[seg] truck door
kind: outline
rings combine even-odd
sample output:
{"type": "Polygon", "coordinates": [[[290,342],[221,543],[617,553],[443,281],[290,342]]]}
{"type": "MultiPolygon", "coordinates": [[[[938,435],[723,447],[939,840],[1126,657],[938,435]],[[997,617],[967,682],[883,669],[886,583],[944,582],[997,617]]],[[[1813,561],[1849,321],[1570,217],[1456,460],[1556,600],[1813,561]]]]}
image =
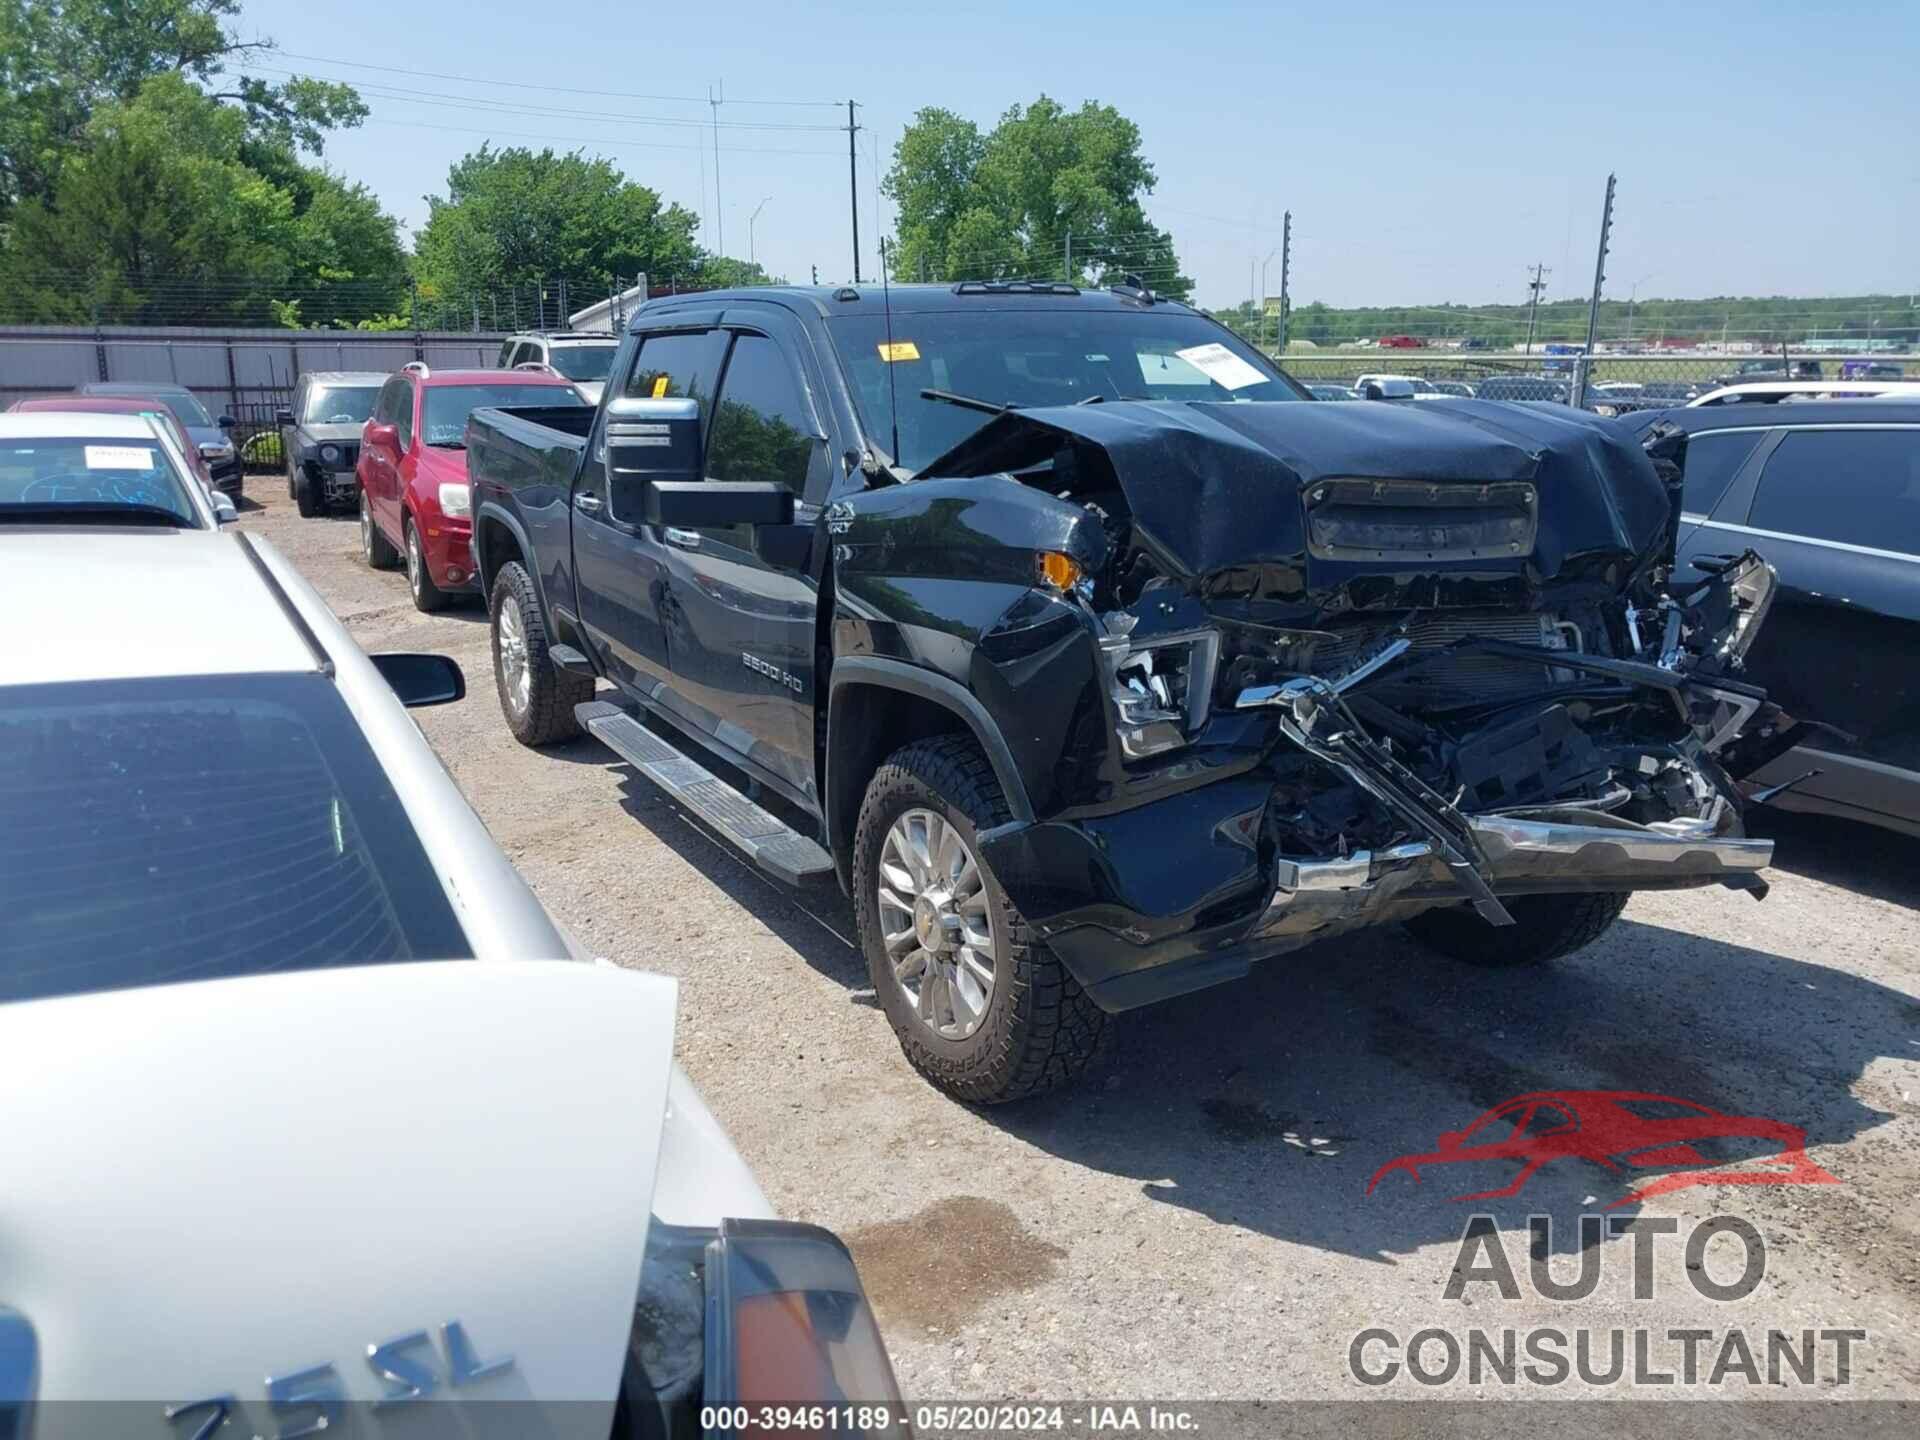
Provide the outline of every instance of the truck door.
{"type": "Polygon", "coordinates": [[[796,495],[795,525],[780,538],[795,541],[793,548],[757,546],[753,526],[661,530],[669,559],[668,639],[673,675],[668,704],[684,721],[712,738],[718,749],[744,757],[806,804],[817,805],[813,728],[817,591],[809,541],[830,476],[829,441],[813,398],[820,388],[803,330],[786,317],[755,319],[748,329],[729,312],[730,347],[706,434],[704,474],[709,481],[774,481],[796,495]]]}
{"type": "MultiPolygon", "coordinates": [[[[581,623],[609,678],[647,700],[659,700],[668,672],[668,644],[663,626],[667,571],[666,552],[658,531],[639,516],[616,513],[605,475],[604,406],[589,440],[588,453],[572,493],[573,553],[581,623]]],[[[704,423],[726,337],[717,327],[718,309],[695,315],[675,314],[674,328],[650,331],[636,338],[633,354],[615,372],[608,391],[638,398],[688,397],[700,402],[704,423]]]]}

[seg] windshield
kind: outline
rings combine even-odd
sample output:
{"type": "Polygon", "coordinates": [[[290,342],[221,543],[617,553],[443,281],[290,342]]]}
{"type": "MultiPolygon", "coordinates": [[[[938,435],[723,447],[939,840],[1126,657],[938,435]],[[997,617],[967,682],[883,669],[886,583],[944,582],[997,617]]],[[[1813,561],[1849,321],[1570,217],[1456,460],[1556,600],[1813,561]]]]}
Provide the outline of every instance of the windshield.
{"type": "Polygon", "coordinates": [[[1008,309],[913,312],[894,317],[891,340],[883,314],[845,315],[829,320],[829,329],[851,380],[864,427],[873,442],[890,448],[897,400],[900,466],[917,471],[977,431],[992,415],[921,396],[928,388],[998,405],[1029,407],[1106,400],[1288,401],[1306,398],[1264,358],[1219,326],[1197,315],[1170,310],[1008,309]]]}
{"type": "Polygon", "coordinates": [[[467,419],[473,409],[483,407],[553,406],[580,406],[586,403],[569,387],[553,384],[430,385],[425,391],[423,434],[424,444],[457,449],[463,445],[467,419]]]}
{"type": "Polygon", "coordinates": [[[608,377],[617,342],[609,342],[602,344],[572,344],[550,346],[549,363],[567,379],[582,381],[605,381],[608,377]]]}
{"type": "Polygon", "coordinates": [[[471,958],[472,950],[396,795],[330,678],[289,673],[0,687],[0,1001],[277,971],[431,958],[471,958]]]}
{"type": "Polygon", "coordinates": [[[365,423],[369,418],[380,387],[376,386],[331,386],[317,387],[310,393],[303,420],[307,424],[365,423]]]}
{"type": "Polygon", "coordinates": [[[0,438],[0,519],[63,520],[102,515],[191,527],[199,523],[186,489],[187,482],[158,441],[148,437],[72,437],[0,438]]]}

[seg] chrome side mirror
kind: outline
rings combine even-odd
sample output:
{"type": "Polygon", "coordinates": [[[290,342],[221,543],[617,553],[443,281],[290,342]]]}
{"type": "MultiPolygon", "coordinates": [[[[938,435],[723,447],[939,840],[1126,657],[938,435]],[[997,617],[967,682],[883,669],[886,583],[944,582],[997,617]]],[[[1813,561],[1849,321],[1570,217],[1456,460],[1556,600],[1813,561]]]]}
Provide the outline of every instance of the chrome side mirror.
{"type": "Polygon", "coordinates": [[[239,513],[236,505],[231,497],[222,492],[214,491],[211,494],[212,506],[217,524],[223,526],[238,523],[239,513]]]}

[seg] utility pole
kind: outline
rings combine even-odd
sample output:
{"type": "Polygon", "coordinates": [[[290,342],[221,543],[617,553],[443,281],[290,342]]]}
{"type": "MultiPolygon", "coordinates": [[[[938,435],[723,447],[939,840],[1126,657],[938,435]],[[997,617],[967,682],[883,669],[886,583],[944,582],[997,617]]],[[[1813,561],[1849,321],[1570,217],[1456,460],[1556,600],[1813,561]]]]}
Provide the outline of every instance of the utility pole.
{"type": "Polygon", "coordinates": [[[1531,355],[1535,335],[1537,310],[1541,294],[1544,289],[1544,275],[1552,272],[1549,268],[1539,263],[1532,267],[1532,278],[1529,285],[1530,295],[1529,320],[1525,353],[1531,355]]]}
{"type": "Polygon", "coordinates": [[[855,137],[859,127],[855,119],[856,102],[851,99],[847,102],[848,116],[847,126],[849,150],[849,190],[853,253],[853,279],[856,286],[860,281],[860,250],[858,218],[856,145],[855,137]]]}
{"type": "Polygon", "coordinates": [[[817,264],[811,264],[812,284],[817,287],[819,283],[818,274],[818,268],[817,264]]]}
{"type": "Polygon", "coordinates": [[[724,256],[724,233],[723,206],[721,196],[720,156],[718,128],[718,107],[724,97],[716,98],[714,89],[709,87],[709,99],[713,120],[714,172],[716,239],[716,254],[724,256]]]}
{"type": "Polygon", "coordinates": [[[1290,210],[1283,213],[1282,269],[1280,291],[1280,307],[1276,322],[1276,353],[1285,355],[1287,344],[1287,332],[1290,313],[1289,287],[1290,273],[1290,240],[1291,218],[1290,210]]]}
{"type": "Polygon", "coordinates": [[[1072,231],[1070,227],[1065,232],[1063,279],[1068,283],[1074,283],[1074,277],[1072,253],[1072,231]]]}
{"type": "Polygon", "coordinates": [[[1591,293],[1586,340],[1582,353],[1576,360],[1575,377],[1570,397],[1573,408],[1583,408],[1586,389],[1592,369],[1593,355],[1597,341],[1598,311],[1605,279],[1605,265],[1608,253],[1616,185],[1616,176],[1610,172],[1607,181],[1596,258],[1595,274],[1591,293]]]}

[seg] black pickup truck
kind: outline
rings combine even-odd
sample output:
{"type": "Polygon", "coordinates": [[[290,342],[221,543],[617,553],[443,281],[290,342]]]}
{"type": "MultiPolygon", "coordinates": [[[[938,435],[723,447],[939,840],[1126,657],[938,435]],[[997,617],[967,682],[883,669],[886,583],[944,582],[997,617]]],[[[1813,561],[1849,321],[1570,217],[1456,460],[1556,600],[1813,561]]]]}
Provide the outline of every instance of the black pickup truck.
{"type": "Polygon", "coordinates": [[[1686,438],[1664,433],[1646,447],[1607,421],[1559,408],[1477,402],[1405,407],[1320,404],[1215,322],[1141,288],[976,283],[883,289],[756,289],[653,301],[636,313],[598,410],[476,410],[468,431],[476,568],[488,593],[499,699],[516,737],[534,746],[590,732],[782,880],[834,873],[851,896],[877,993],[912,1063],[955,1096],[1010,1100],[1072,1077],[1102,1046],[1111,1013],[1243,975],[1251,963],[1358,926],[1399,922],[1439,952],[1496,965],[1546,960],[1593,941],[1636,889],[1725,885],[1762,894],[1771,842],[1742,838],[1733,772],[1781,752],[1793,726],[1737,673],[1769,602],[1771,571],[1750,554],[1670,577],[1686,438]]]}

